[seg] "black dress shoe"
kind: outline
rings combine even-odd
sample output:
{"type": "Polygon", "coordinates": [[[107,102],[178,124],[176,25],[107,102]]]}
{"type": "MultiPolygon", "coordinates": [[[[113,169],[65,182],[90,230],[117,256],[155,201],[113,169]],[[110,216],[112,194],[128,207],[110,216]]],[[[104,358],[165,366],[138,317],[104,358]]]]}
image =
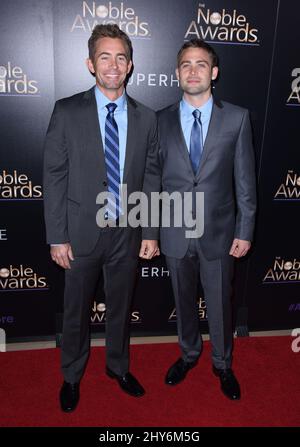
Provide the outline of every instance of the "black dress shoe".
{"type": "Polygon", "coordinates": [[[122,390],[128,394],[134,397],[140,397],[144,395],[145,394],[145,390],[144,389],[135,377],[129,372],[128,372],[122,376],[117,374],[112,371],[107,367],[106,368],[106,373],[110,378],[115,379],[117,380],[122,390]]]}
{"type": "Polygon", "coordinates": [[[66,412],[70,412],[74,411],[79,401],[79,383],[69,383],[64,381],[64,382],[60,391],[60,402],[62,411],[66,412]]]}
{"type": "Polygon", "coordinates": [[[226,369],[217,369],[214,365],[213,367],[213,373],[220,379],[221,389],[226,397],[227,397],[232,400],[239,400],[241,396],[240,387],[238,382],[233,372],[230,368],[226,369]]]}
{"type": "Polygon", "coordinates": [[[165,378],[165,383],[169,385],[176,385],[185,379],[186,376],[189,370],[196,366],[197,362],[198,361],[188,362],[184,361],[182,358],[179,358],[169,369],[165,378]]]}

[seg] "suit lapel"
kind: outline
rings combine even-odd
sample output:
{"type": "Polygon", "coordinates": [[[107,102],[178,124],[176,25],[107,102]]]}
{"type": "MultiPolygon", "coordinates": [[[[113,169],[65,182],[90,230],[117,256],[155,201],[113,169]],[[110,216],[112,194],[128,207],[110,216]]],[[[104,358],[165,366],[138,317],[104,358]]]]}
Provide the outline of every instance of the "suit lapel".
{"type": "Polygon", "coordinates": [[[125,158],[124,172],[123,179],[123,184],[128,183],[130,169],[133,161],[135,152],[137,149],[136,147],[138,139],[138,135],[140,123],[140,114],[138,110],[137,111],[137,106],[134,100],[127,95],[126,94],[127,100],[127,116],[128,120],[127,127],[126,153],[125,158]]]}
{"type": "Polygon", "coordinates": [[[106,172],[105,167],[105,163],[104,152],[98,116],[97,107],[94,91],[94,87],[85,93],[83,97],[82,104],[84,108],[83,129],[84,138],[86,150],[89,155],[90,165],[91,169],[95,170],[96,169],[98,173],[98,178],[106,172]]]}
{"type": "Polygon", "coordinates": [[[180,118],[180,103],[176,103],[170,110],[170,118],[169,122],[170,126],[170,135],[172,136],[174,144],[177,146],[182,156],[187,164],[189,169],[193,172],[192,167],[190,160],[189,153],[182,130],[180,118]]]}
{"type": "Polygon", "coordinates": [[[201,157],[200,164],[197,174],[197,178],[200,176],[205,164],[205,162],[212,148],[216,142],[216,137],[220,132],[220,131],[224,117],[222,110],[223,106],[218,100],[214,99],[211,117],[205,142],[203,149],[203,152],[201,157]]]}

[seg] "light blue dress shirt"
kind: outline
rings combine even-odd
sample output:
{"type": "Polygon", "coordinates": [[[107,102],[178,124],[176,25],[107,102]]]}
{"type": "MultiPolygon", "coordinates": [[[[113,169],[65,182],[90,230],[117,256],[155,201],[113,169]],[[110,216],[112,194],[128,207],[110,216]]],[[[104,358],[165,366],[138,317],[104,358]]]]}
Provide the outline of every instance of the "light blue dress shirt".
{"type": "MultiPolygon", "coordinates": [[[[195,106],[190,105],[183,97],[180,103],[180,117],[181,125],[186,144],[189,152],[190,150],[190,144],[191,132],[194,121],[193,111],[195,110],[195,106]]],[[[203,145],[204,145],[207,134],[213,106],[213,98],[211,95],[207,102],[202,106],[197,109],[201,112],[201,118],[203,138],[203,145]]]]}
{"type": "Polygon", "coordinates": [[[127,129],[128,124],[127,111],[127,103],[125,91],[116,101],[112,101],[105,96],[96,85],[95,88],[95,96],[97,105],[98,117],[101,133],[104,152],[105,150],[105,123],[108,110],[105,106],[110,103],[115,103],[117,106],[114,113],[114,117],[116,122],[118,126],[119,144],[119,154],[120,176],[120,180],[122,184],[123,178],[125,161],[126,151],[127,129]]]}

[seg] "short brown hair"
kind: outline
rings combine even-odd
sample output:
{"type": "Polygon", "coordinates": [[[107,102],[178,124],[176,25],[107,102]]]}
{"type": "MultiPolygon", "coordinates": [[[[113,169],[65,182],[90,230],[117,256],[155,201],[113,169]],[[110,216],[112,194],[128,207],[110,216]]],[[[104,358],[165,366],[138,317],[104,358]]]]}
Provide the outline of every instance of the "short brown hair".
{"type": "Polygon", "coordinates": [[[181,48],[180,49],[177,55],[177,67],[179,67],[180,62],[182,55],[182,54],[186,49],[191,48],[201,48],[207,51],[209,54],[211,58],[212,63],[212,67],[218,67],[219,65],[219,60],[218,56],[213,48],[203,40],[194,38],[196,39],[192,39],[189,41],[185,42],[181,48]]]}
{"type": "Polygon", "coordinates": [[[128,61],[132,61],[132,53],[133,53],[131,41],[127,34],[120,29],[117,24],[110,24],[102,25],[104,24],[99,24],[95,26],[95,27],[88,41],[89,57],[92,61],[94,60],[96,43],[100,38],[107,37],[114,38],[118,38],[122,40],[125,46],[126,52],[126,57],[128,61]]]}

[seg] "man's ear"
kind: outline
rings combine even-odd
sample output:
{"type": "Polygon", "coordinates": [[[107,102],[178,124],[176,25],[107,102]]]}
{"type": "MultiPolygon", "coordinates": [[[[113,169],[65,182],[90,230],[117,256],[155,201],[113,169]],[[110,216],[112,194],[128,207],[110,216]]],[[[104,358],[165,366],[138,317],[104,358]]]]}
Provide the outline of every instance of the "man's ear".
{"type": "Polygon", "coordinates": [[[177,67],[175,71],[177,80],[179,80],[179,70],[177,67]]]}
{"type": "Polygon", "coordinates": [[[213,67],[212,70],[212,80],[215,80],[217,78],[218,74],[218,67],[213,67]]]}
{"type": "Polygon", "coordinates": [[[94,66],[92,60],[89,58],[86,59],[86,64],[90,72],[94,74],[95,72],[94,66]]]}

